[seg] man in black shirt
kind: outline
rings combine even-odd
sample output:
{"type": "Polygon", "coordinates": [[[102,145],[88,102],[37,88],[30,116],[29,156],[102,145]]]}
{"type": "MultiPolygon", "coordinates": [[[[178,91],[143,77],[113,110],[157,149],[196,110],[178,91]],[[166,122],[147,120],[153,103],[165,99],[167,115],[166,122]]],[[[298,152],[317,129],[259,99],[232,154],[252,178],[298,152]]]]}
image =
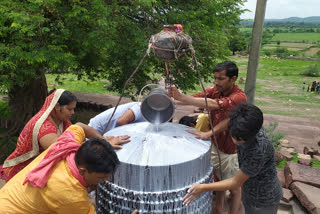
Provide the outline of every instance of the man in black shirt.
{"type": "Polygon", "coordinates": [[[274,150],[273,145],[268,138],[262,126],[263,122],[263,114],[259,108],[251,104],[243,103],[231,111],[230,120],[228,127],[234,142],[237,146],[238,159],[239,163],[239,170],[235,177],[215,183],[205,184],[196,184],[191,187],[183,199],[183,204],[188,205],[194,201],[202,192],[211,191],[223,191],[229,189],[237,188],[243,185],[242,199],[245,209],[246,214],[277,214],[278,205],[282,197],[282,188],[279,180],[278,179],[274,159],[274,150]]]}

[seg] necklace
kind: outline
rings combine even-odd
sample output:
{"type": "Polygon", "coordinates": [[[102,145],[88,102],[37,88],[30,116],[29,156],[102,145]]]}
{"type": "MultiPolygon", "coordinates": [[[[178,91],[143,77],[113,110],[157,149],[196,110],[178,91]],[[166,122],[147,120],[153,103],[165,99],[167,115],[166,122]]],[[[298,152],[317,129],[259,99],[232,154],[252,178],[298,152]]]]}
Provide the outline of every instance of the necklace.
{"type": "Polygon", "coordinates": [[[57,134],[60,135],[62,134],[63,130],[63,123],[61,120],[60,123],[58,123],[54,120],[52,116],[50,114],[50,120],[53,122],[57,129],[57,134]]]}

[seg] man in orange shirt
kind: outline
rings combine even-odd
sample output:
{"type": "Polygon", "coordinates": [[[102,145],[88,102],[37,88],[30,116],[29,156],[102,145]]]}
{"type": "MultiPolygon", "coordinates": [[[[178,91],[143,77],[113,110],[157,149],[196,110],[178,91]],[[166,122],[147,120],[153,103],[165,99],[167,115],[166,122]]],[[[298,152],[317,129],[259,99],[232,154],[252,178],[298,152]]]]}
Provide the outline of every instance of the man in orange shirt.
{"type": "MultiPolygon", "coordinates": [[[[206,89],[207,100],[212,122],[214,126],[213,129],[216,138],[216,142],[213,142],[211,152],[211,157],[218,180],[224,180],[235,176],[239,168],[236,150],[236,146],[233,142],[230,134],[227,129],[229,120],[228,113],[231,112],[232,108],[243,102],[246,102],[246,95],[235,83],[238,77],[238,67],[233,62],[228,61],[217,64],[213,71],[215,81],[215,85],[213,87],[206,89]],[[221,160],[221,169],[222,175],[220,175],[220,169],[219,158],[217,154],[217,147],[218,147],[221,160]]],[[[206,108],[206,105],[203,92],[191,96],[180,93],[178,89],[172,87],[172,96],[183,104],[198,106],[196,107],[206,108]]],[[[231,214],[237,214],[239,211],[241,200],[241,191],[239,187],[235,189],[231,190],[231,214]]],[[[224,199],[225,191],[216,192],[217,195],[216,200],[216,209],[215,214],[224,214],[224,199]]],[[[201,139],[207,139],[212,138],[213,135],[212,130],[204,132],[193,130],[188,131],[201,139]]]]}
{"type": "MultiPolygon", "coordinates": [[[[26,167],[11,179],[0,191],[0,209],[2,214],[50,214],[54,213],[59,214],[93,214],[95,209],[88,201],[88,186],[95,186],[99,183],[109,179],[112,174],[119,163],[117,156],[111,145],[103,139],[93,137],[102,137],[90,127],[81,123],[77,123],[76,125],[72,125],[58,138],[57,142],[52,145],[35,159],[26,167]],[[86,137],[91,139],[83,143],[86,137]]],[[[137,213],[136,209],[133,213],[137,213]]]]}

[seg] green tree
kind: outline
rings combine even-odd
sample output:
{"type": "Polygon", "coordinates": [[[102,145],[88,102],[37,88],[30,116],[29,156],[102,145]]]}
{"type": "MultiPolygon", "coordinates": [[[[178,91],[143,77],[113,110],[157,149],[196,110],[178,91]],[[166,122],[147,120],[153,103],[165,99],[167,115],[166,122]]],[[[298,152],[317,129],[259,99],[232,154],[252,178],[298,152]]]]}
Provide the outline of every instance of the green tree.
{"type": "MultiPolygon", "coordinates": [[[[263,33],[263,35],[261,45],[269,44],[274,36],[275,34],[269,29],[264,28],[263,33]]],[[[246,39],[248,46],[251,42],[252,36],[252,31],[246,31],[245,33],[244,31],[244,36],[246,39]]]]}
{"type": "Polygon", "coordinates": [[[233,54],[233,55],[238,51],[242,51],[247,50],[248,45],[247,44],[246,40],[243,34],[243,33],[238,30],[233,30],[231,34],[230,44],[229,47],[233,54]]]}
{"type": "MultiPolygon", "coordinates": [[[[151,35],[163,30],[163,24],[171,24],[178,23],[183,25],[185,32],[193,38],[193,43],[200,66],[200,71],[206,80],[217,60],[222,59],[229,53],[227,30],[239,22],[239,16],[242,11],[241,7],[243,0],[196,1],[144,0],[117,1],[113,0],[31,0],[27,1],[9,0],[1,0],[0,5],[0,82],[8,91],[10,99],[9,105],[12,112],[15,124],[12,128],[17,134],[25,123],[41,106],[47,94],[45,72],[52,72],[62,74],[66,72],[75,72],[80,79],[83,75],[87,75],[92,79],[100,75],[106,77],[111,81],[113,90],[121,91],[124,82],[138,64],[147,48],[147,44],[151,35]]],[[[152,81],[152,74],[157,73],[165,74],[163,62],[150,56],[141,67],[129,86],[126,93],[133,94],[146,83],[152,81]]],[[[197,80],[197,74],[191,70],[190,58],[185,58],[170,64],[176,84],[182,88],[190,88],[197,80]]]]}

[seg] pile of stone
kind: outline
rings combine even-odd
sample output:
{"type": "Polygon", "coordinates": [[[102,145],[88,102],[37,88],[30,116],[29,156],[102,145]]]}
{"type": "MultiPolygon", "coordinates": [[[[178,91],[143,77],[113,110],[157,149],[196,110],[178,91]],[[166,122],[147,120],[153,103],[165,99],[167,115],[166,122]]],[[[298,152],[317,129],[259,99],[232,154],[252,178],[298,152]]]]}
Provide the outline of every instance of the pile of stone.
{"type": "Polygon", "coordinates": [[[281,206],[287,206],[291,209],[292,213],[303,213],[320,214],[320,168],[312,167],[311,157],[316,160],[320,160],[319,149],[304,147],[303,154],[297,153],[299,159],[297,163],[291,161],[293,158],[292,152],[296,153],[294,148],[289,145],[288,141],[283,140],[280,145],[280,151],[275,151],[275,158],[276,162],[283,160],[288,160],[284,168],[285,169],[278,169],[278,176],[283,188],[283,192],[284,192],[282,201],[281,206]]]}

